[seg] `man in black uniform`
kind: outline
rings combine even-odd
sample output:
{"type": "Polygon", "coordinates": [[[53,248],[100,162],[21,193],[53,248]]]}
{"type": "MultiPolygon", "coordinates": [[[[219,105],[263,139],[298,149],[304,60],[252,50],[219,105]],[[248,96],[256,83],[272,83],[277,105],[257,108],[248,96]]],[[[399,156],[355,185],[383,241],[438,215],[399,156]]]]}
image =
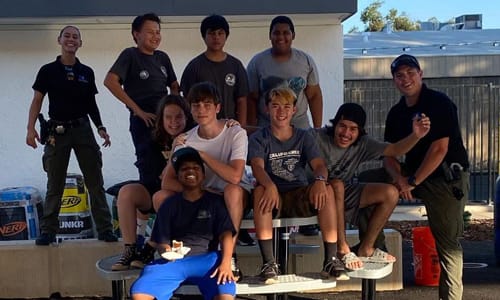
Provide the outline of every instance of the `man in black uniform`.
{"type": "Polygon", "coordinates": [[[463,232],[463,214],[469,189],[468,159],[461,135],[456,106],[445,94],[428,88],[422,81],[423,73],[416,58],[410,55],[405,54],[396,58],[391,65],[391,71],[395,85],[403,95],[398,103],[391,108],[386,121],[385,140],[392,143],[399,141],[412,132],[411,121],[413,116],[427,116],[434,122],[428,134],[424,137],[406,154],[405,165],[401,165],[393,158],[388,157],[384,158],[384,165],[398,187],[402,198],[411,200],[415,196],[424,202],[431,230],[436,241],[436,245],[441,267],[441,272],[439,286],[439,299],[462,299],[463,286],[462,282],[463,252],[459,239],[463,232]]]}
{"type": "Polygon", "coordinates": [[[112,232],[111,214],[107,202],[103,186],[102,161],[101,153],[95,139],[89,120],[88,114],[97,128],[98,133],[104,140],[103,146],[110,146],[110,139],[102,122],[95,98],[97,91],[93,70],[89,67],[80,63],[75,54],[82,43],[79,28],[72,26],[67,26],[62,29],[58,38],[58,42],[61,46],[61,54],[54,62],[44,65],[39,71],[33,85],[34,96],[30,107],[26,141],[27,145],[36,148],[40,137],[35,128],[36,119],[41,110],[44,95],[48,93],[49,101],[49,135],[45,143],[43,159],[43,165],[47,175],[47,191],[44,204],[44,213],[41,219],[41,234],[36,241],[36,245],[47,245],[55,241],[55,237],[59,227],[58,217],[65,184],[67,169],[72,148],[75,153],[90,195],[91,209],[98,233],[98,239],[108,242],[114,242],[118,239],[112,232]]]}

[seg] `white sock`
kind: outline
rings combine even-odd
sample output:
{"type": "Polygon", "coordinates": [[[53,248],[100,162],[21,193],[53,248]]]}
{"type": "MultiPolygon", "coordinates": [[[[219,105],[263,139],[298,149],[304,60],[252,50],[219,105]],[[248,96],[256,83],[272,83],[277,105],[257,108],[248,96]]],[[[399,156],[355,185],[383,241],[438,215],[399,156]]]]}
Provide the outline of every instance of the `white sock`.
{"type": "Polygon", "coordinates": [[[137,219],[137,223],[136,234],[139,235],[145,236],[147,225],[149,220],[145,220],[138,218],[137,219]]]}

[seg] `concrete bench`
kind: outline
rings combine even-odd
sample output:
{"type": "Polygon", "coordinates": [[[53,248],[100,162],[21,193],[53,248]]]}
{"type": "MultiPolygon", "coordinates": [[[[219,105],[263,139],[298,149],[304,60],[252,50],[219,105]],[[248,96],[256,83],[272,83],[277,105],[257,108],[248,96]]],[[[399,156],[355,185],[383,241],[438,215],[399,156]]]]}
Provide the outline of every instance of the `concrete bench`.
{"type": "MultiPolygon", "coordinates": [[[[336,287],[336,282],[332,280],[323,280],[319,278],[319,273],[312,272],[299,275],[287,273],[288,260],[289,254],[307,254],[316,253],[320,250],[318,245],[299,244],[290,244],[290,227],[295,226],[309,225],[318,223],[316,217],[308,218],[286,218],[273,220],[273,227],[275,230],[275,236],[280,238],[275,240],[275,253],[278,253],[277,259],[280,263],[281,270],[283,275],[279,275],[279,283],[271,285],[264,285],[258,281],[258,278],[246,276],[237,286],[236,290],[238,295],[264,294],[280,294],[285,293],[329,289],[336,287]]],[[[114,300],[123,300],[127,294],[125,284],[125,280],[137,277],[140,273],[140,269],[134,269],[123,271],[111,271],[111,265],[119,259],[119,255],[100,259],[95,265],[99,274],[104,278],[112,281],[112,296],[114,300]]],[[[393,264],[376,264],[367,262],[364,270],[349,272],[349,277],[362,279],[362,300],[374,300],[376,293],[376,280],[384,277],[390,274],[393,268],[393,264]]],[[[191,285],[183,285],[176,292],[176,294],[183,295],[195,295],[199,294],[198,287],[191,285]]],[[[249,253],[255,254],[259,252],[258,246],[246,247],[242,247],[238,246],[236,253],[240,254],[249,253]]],[[[241,228],[249,229],[254,227],[253,220],[243,220],[241,228]]]]}

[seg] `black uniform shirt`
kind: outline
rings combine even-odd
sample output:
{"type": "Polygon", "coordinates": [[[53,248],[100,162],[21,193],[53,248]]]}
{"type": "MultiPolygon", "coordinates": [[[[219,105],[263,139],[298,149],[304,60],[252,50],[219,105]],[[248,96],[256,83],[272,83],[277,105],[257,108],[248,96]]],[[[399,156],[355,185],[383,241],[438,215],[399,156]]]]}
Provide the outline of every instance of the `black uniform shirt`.
{"type": "Polygon", "coordinates": [[[49,118],[59,121],[66,121],[73,120],[84,117],[90,114],[96,126],[102,125],[97,106],[95,96],[98,92],[95,83],[95,78],[93,70],[89,67],[80,63],[76,58],[76,63],[72,66],[65,66],[60,61],[59,55],[54,62],[42,66],[38,73],[32,88],[44,94],[48,94],[49,104],[49,118]]]}
{"type": "MultiPolygon", "coordinates": [[[[450,164],[454,162],[460,163],[463,167],[468,168],[469,165],[466,151],[461,136],[457,113],[457,107],[445,94],[428,88],[423,83],[419,99],[416,105],[409,107],[406,104],[404,95],[400,100],[389,112],[386,120],[385,135],[385,140],[391,143],[394,143],[408,136],[412,131],[412,118],[418,113],[423,113],[429,117],[431,122],[431,127],[429,133],[416,144],[406,155],[405,163],[408,167],[410,172],[415,172],[419,167],[432,143],[437,140],[445,137],[449,137],[448,150],[444,160],[450,164]]],[[[438,168],[430,175],[433,176],[442,175],[440,167],[438,168]]]]}

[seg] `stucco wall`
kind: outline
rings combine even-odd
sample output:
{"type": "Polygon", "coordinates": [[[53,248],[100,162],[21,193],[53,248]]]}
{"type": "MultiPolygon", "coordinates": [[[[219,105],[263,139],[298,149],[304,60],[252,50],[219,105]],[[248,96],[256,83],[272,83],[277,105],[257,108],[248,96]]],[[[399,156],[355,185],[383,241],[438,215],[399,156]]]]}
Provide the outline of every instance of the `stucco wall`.
{"type": "MultiPolygon", "coordinates": [[[[0,101],[1,105],[0,117],[0,188],[6,187],[32,185],[45,192],[46,177],[41,165],[42,145],[35,150],[25,145],[27,115],[33,94],[32,87],[35,76],[41,65],[53,60],[59,52],[56,36],[63,25],[52,24],[47,26],[33,25],[0,25],[0,39],[2,43],[0,50],[0,101]]],[[[128,112],[124,106],[109,93],[102,83],[107,71],[122,49],[133,45],[128,24],[81,24],[80,28],[82,33],[83,47],[79,50],[78,55],[82,62],[91,66],[95,72],[99,93],[97,98],[104,124],[111,136],[112,146],[102,150],[104,165],[103,170],[106,187],[118,182],[139,177],[133,164],[135,157],[128,129],[128,112]]],[[[304,50],[312,55],[320,69],[320,80],[324,97],[324,122],[331,118],[343,99],[343,90],[342,29],[338,20],[320,21],[311,18],[297,22],[294,46],[304,50]]],[[[199,23],[187,23],[177,22],[164,24],[162,30],[163,40],[160,49],[166,51],[172,59],[176,73],[179,79],[187,62],[205,48],[199,33],[199,23]]],[[[269,20],[251,22],[245,21],[233,22],[229,19],[232,30],[225,49],[242,60],[245,66],[255,53],[269,46],[268,33],[269,20]]],[[[73,154],[68,171],[80,173],[73,154]]],[[[42,112],[47,113],[48,102],[46,97],[42,112]]]]}

